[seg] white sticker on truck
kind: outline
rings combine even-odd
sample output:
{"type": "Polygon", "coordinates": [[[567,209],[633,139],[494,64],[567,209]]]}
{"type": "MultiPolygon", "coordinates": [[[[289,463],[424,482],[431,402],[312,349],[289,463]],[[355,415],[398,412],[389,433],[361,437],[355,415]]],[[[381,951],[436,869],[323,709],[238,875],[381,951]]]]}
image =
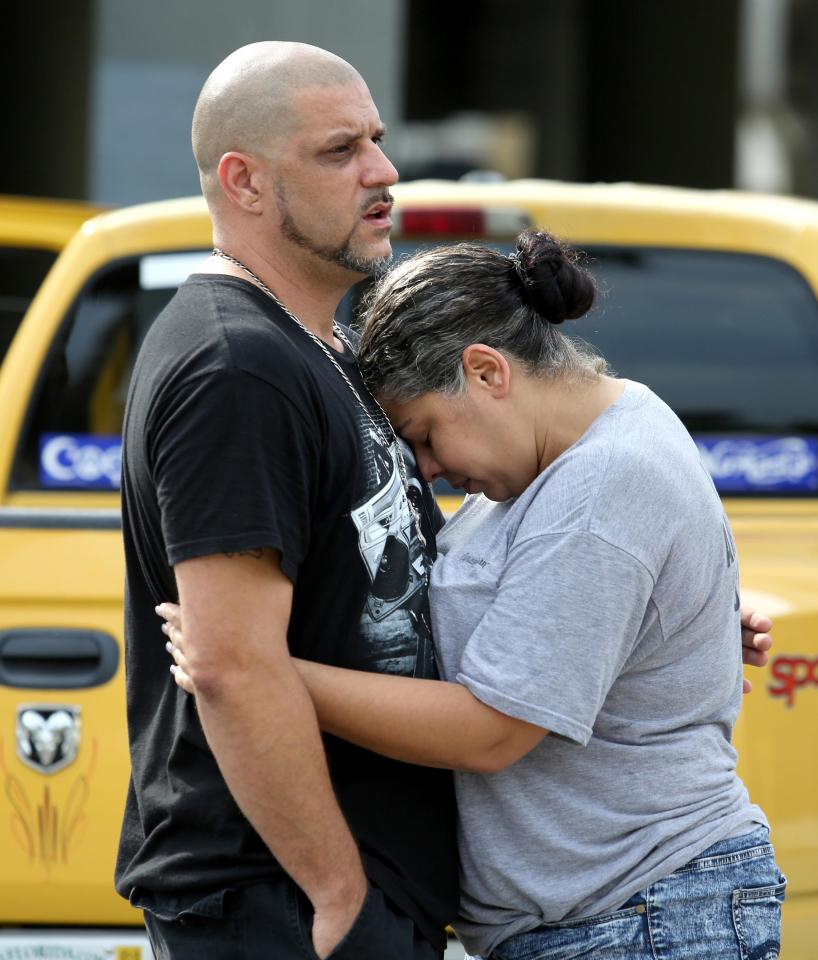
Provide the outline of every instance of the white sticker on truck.
{"type": "Polygon", "coordinates": [[[34,933],[0,932],[0,960],[154,960],[147,936],[143,933],[129,929],[118,934],[111,931],[98,932],[86,931],[79,933],[75,930],[66,929],[47,933],[34,933]]]}

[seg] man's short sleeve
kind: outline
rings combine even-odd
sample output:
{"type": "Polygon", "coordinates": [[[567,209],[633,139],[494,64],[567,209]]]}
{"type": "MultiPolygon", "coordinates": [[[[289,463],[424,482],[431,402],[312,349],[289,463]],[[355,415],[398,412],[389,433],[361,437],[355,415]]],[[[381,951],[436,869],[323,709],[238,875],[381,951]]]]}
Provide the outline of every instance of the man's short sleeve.
{"type": "Polygon", "coordinates": [[[267,382],[239,369],[189,380],[174,403],[166,403],[163,419],[154,426],[148,439],[168,561],[172,565],[193,557],[270,547],[280,552],[283,572],[294,582],[307,548],[319,455],[319,433],[292,401],[267,382]]]}
{"type": "Polygon", "coordinates": [[[467,643],[456,679],[483,702],[503,713],[534,724],[586,745],[598,714],[613,683],[634,647],[652,591],[653,580],[644,566],[627,553],[588,532],[533,537],[512,548],[494,600],[467,643]]]}

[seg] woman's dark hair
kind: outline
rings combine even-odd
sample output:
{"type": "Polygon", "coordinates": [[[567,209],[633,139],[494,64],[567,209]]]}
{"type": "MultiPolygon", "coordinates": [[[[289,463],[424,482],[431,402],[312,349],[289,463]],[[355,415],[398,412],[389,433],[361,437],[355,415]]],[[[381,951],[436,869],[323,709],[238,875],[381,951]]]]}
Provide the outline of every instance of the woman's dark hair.
{"type": "Polygon", "coordinates": [[[607,369],[604,361],[581,342],[575,341],[556,329],[564,320],[582,317],[594,303],[594,281],[573,252],[544,231],[529,230],[519,236],[515,249],[509,256],[481,244],[465,243],[423,251],[399,263],[376,284],[366,301],[358,363],[371,391],[403,403],[431,390],[453,395],[466,388],[461,358],[464,348],[473,343],[486,343],[522,365],[529,374],[578,378],[595,377],[607,369]]]}

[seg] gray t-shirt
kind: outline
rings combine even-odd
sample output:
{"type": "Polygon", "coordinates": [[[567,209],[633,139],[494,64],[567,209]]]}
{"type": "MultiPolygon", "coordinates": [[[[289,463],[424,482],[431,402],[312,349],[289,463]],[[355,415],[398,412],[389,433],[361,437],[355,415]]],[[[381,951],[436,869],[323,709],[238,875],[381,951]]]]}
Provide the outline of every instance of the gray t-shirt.
{"type": "Polygon", "coordinates": [[[736,775],[736,754],[729,740],[741,703],[741,652],[737,563],[733,539],[718,496],[689,435],[671,410],[644,385],[628,382],[621,397],[519,497],[501,504],[471,496],[442,532],[431,582],[432,620],[444,676],[467,686],[477,698],[498,710],[552,731],[531,753],[498,774],[456,773],[462,882],[461,917],[455,928],[469,951],[485,955],[506,938],[544,923],[593,915],[618,908],[635,893],[675,870],[713,843],[767,821],[736,775]]]}

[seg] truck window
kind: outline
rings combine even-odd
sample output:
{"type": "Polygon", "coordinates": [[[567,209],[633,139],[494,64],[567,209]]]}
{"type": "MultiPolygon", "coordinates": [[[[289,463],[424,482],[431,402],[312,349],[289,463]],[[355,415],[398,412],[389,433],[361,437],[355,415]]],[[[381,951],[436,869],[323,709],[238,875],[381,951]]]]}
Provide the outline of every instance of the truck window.
{"type": "Polygon", "coordinates": [[[56,253],[49,250],[4,246],[0,246],[0,364],[1,364],[19,325],[29,305],[46,274],[56,258],[56,253]]]}
{"type": "MultiPolygon", "coordinates": [[[[598,246],[585,246],[586,262],[598,281],[599,293],[595,307],[584,319],[564,325],[564,332],[591,342],[619,375],[646,383],[675,410],[695,439],[719,491],[733,495],[818,495],[818,300],[804,278],[788,264],[766,257],[718,251],[598,246]]],[[[365,286],[356,287],[342,308],[345,319],[357,318],[365,286]]],[[[396,256],[410,252],[404,244],[395,244],[396,256]]],[[[496,246],[505,253],[512,249],[512,243],[496,246]]],[[[440,492],[453,492],[439,481],[440,492]]]]}
{"type": "MultiPolygon", "coordinates": [[[[600,288],[598,303],[588,316],[567,326],[565,331],[593,342],[620,375],[647,383],[676,411],[695,438],[720,491],[732,494],[817,495],[818,487],[818,301],[804,278],[790,266],[766,257],[715,251],[591,246],[585,248],[600,288]]],[[[132,362],[146,329],[187,274],[195,270],[207,252],[144,256],[110,265],[86,286],[56,339],[31,406],[13,472],[16,489],[117,489],[119,481],[120,430],[132,362]]],[[[348,322],[356,312],[361,285],[343,305],[338,316],[348,322]]],[[[408,252],[408,245],[397,243],[396,254],[408,252]]]]}
{"type": "Polygon", "coordinates": [[[65,320],[50,351],[27,416],[12,475],[14,489],[118,489],[120,481],[121,431],[130,375],[135,357],[146,331],[185,277],[201,263],[207,252],[139,256],[108,265],[86,285],[65,320]]]}
{"type": "Polygon", "coordinates": [[[590,248],[587,252],[601,291],[592,313],[565,329],[595,344],[620,375],[646,382],[677,412],[692,433],[718,431],[775,434],[818,433],[818,301],[805,280],[789,265],[764,257],[708,251],[590,248]]]}
{"type": "Polygon", "coordinates": [[[594,343],[618,374],[647,384],[675,410],[695,439],[719,491],[733,495],[818,496],[818,300],[804,278],[787,264],[765,257],[724,252],[597,247],[588,249],[591,267],[599,281],[600,297],[592,313],[571,326],[570,332],[594,343]]]}

